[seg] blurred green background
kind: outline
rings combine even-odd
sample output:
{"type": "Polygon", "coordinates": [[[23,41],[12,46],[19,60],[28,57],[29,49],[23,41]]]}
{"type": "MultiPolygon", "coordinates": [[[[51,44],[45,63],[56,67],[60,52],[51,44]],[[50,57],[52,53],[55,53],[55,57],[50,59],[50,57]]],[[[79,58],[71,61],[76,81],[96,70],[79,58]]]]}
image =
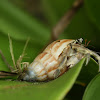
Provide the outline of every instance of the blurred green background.
{"type": "MultiPolygon", "coordinates": [[[[13,66],[12,60],[10,54],[9,47],[8,34],[8,32],[11,37],[13,42],[13,46],[15,58],[17,60],[20,55],[21,54],[26,41],[29,36],[31,39],[26,50],[27,55],[23,60],[31,63],[34,59],[41,51],[45,45],[49,42],[51,34],[52,29],[57,23],[64,14],[67,10],[68,11],[71,6],[75,0],[0,0],[0,48],[4,54],[7,59],[8,62],[13,66]]],[[[100,52],[100,12],[99,14],[100,6],[100,0],[95,0],[97,1],[91,0],[84,0],[84,4],[75,15],[69,25],[61,35],[60,35],[59,39],[76,39],[81,38],[86,39],[89,41],[91,41],[88,47],[89,48],[97,52],[100,52]]],[[[88,69],[87,76],[83,77],[85,73],[83,69],[83,73],[80,74],[79,80],[88,84],[93,77],[97,74],[97,67],[93,67],[98,65],[93,61],[91,61],[91,67],[88,69]],[[84,81],[85,78],[90,75],[90,77],[84,81]]],[[[0,57],[0,70],[9,71],[9,70],[4,63],[0,57]]],[[[85,87],[78,86],[80,92],[80,89],[84,92],[85,87]]],[[[72,100],[70,96],[70,94],[72,95],[73,93],[69,93],[69,99],[65,99],[67,100],[72,100]]],[[[83,94],[80,94],[80,97],[76,100],[81,100],[83,94]]],[[[77,85],[75,85],[72,90],[73,92],[77,87],[77,85]]],[[[13,85],[17,84],[16,82],[14,83],[9,83],[8,81],[8,84],[13,85]]],[[[76,78],[75,77],[72,83],[73,86],[73,84],[76,78]]],[[[1,85],[2,88],[3,82],[0,83],[1,85]]],[[[64,92],[60,92],[59,94],[60,94],[64,92]]],[[[33,85],[33,89],[34,91],[34,87],[33,85]]],[[[44,86],[42,86],[42,90],[44,86]]],[[[64,94],[62,97],[65,96],[64,94]]],[[[6,84],[5,83],[3,84],[8,85],[6,84]]],[[[55,99],[53,100],[58,100],[56,99],[55,99]]]]}
{"type": "MultiPolygon", "coordinates": [[[[17,59],[24,45],[24,44],[28,37],[31,37],[31,42],[29,45],[31,50],[27,49],[30,51],[33,51],[31,52],[27,52],[29,57],[32,59],[28,60],[31,62],[33,60],[30,60],[35,58],[36,56],[44,46],[46,44],[47,44],[50,39],[51,33],[52,28],[53,28],[64,14],[67,10],[68,11],[72,4],[75,0],[30,0],[0,0],[0,44],[1,46],[0,47],[1,49],[7,57],[9,57],[8,55],[9,51],[8,42],[8,32],[13,40],[14,39],[15,42],[14,49],[15,47],[14,51],[18,53],[17,56],[15,52],[15,58],[17,59]],[[20,49],[18,48],[20,45],[20,49]],[[2,44],[3,42],[3,46],[2,44]]],[[[95,51],[99,52],[100,46],[99,41],[100,31],[99,16],[100,16],[98,12],[99,12],[99,0],[96,1],[98,2],[95,2],[92,0],[90,4],[90,0],[84,0],[84,4],[75,15],[69,25],[65,30],[60,36],[59,38],[62,39],[70,39],[68,38],[74,39],[83,38],[84,40],[87,39],[87,41],[91,41],[88,47],[95,51]]]]}

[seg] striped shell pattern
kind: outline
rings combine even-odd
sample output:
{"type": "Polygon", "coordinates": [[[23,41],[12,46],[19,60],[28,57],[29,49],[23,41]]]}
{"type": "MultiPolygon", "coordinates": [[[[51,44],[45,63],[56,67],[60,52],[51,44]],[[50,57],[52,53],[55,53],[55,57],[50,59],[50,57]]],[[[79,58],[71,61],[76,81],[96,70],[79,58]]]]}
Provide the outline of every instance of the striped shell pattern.
{"type": "MultiPolygon", "coordinates": [[[[60,63],[62,63],[58,61],[59,57],[64,49],[65,48],[66,48],[68,44],[72,43],[72,42],[76,40],[66,39],[62,39],[64,40],[59,40],[55,41],[49,45],[47,47],[42,53],[38,55],[35,59],[29,66],[27,70],[27,73],[23,79],[24,80],[39,81],[43,81],[48,80],[55,79],[56,76],[55,76],[57,69],[59,66],[60,63]]],[[[60,74],[58,76],[62,75],[67,69],[68,68],[63,68],[65,69],[61,70],[60,74]]]]}

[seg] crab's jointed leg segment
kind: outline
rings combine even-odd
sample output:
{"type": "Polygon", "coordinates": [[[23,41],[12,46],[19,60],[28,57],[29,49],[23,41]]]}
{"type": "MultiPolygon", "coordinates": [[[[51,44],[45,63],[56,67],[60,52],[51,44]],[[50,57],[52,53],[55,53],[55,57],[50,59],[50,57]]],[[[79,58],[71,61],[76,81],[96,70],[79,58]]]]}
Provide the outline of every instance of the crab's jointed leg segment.
{"type": "Polygon", "coordinates": [[[90,54],[88,54],[90,53],[86,54],[86,62],[85,66],[88,65],[88,64],[90,60],[90,54]]]}
{"type": "Polygon", "coordinates": [[[73,44],[75,45],[72,45],[72,48],[77,50],[78,52],[82,53],[87,56],[88,55],[87,61],[88,59],[87,63],[88,62],[90,58],[89,59],[89,55],[91,55],[95,57],[98,61],[99,65],[99,73],[100,71],[100,56],[96,53],[94,51],[90,50],[89,49],[84,47],[84,46],[76,44],[77,45],[73,44]]]}

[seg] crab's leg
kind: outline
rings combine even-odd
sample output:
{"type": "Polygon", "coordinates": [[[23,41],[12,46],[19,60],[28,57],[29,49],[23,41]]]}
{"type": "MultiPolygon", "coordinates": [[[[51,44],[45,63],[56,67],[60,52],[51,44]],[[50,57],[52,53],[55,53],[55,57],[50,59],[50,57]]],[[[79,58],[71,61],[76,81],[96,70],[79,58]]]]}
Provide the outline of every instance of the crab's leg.
{"type": "Polygon", "coordinates": [[[76,51],[80,52],[86,55],[91,55],[95,57],[98,61],[99,67],[99,73],[100,71],[100,56],[96,53],[94,51],[90,50],[89,49],[84,47],[84,46],[76,44],[75,46],[75,44],[71,46],[73,47],[71,48],[76,49],[76,51]]]}

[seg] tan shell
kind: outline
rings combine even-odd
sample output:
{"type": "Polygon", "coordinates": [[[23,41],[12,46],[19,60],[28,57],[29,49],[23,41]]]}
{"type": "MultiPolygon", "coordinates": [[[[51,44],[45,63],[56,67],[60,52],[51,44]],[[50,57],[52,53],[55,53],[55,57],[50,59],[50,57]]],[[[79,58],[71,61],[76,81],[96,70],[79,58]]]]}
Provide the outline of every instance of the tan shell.
{"type": "MultiPolygon", "coordinates": [[[[30,65],[28,69],[29,70],[34,71],[35,75],[36,73],[36,79],[39,81],[49,80],[48,79],[50,80],[55,78],[54,74],[58,67],[60,63],[58,60],[59,56],[62,52],[64,48],[66,48],[68,44],[73,42],[74,41],[76,40],[66,39],[62,39],[64,40],[59,40],[55,41],[46,47],[46,48],[42,53],[38,55],[35,59],[30,65]]],[[[67,70],[65,69],[64,68],[59,76],[65,72],[67,70]]]]}
{"type": "Polygon", "coordinates": [[[35,59],[28,67],[25,73],[23,73],[24,75],[22,78],[23,80],[28,81],[42,81],[54,79],[58,77],[64,73],[68,68],[69,67],[71,68],[72,67],[76,64],[84,57],[86,57],[86,65],[88,64],[90,57],[90,55],[94,56],[98,61],[99,65],[99,72],[100,70],[100,56],[96,53],[91,50],[88,50],[90,49],[83,47],[85,46],[81,44],[82,42],[82,38],[81,38],[77,40],[73,40],[67,39],[59,40],[55,41],[49,45],[47,47],[42,53],[38,55],[35,59]]]}

